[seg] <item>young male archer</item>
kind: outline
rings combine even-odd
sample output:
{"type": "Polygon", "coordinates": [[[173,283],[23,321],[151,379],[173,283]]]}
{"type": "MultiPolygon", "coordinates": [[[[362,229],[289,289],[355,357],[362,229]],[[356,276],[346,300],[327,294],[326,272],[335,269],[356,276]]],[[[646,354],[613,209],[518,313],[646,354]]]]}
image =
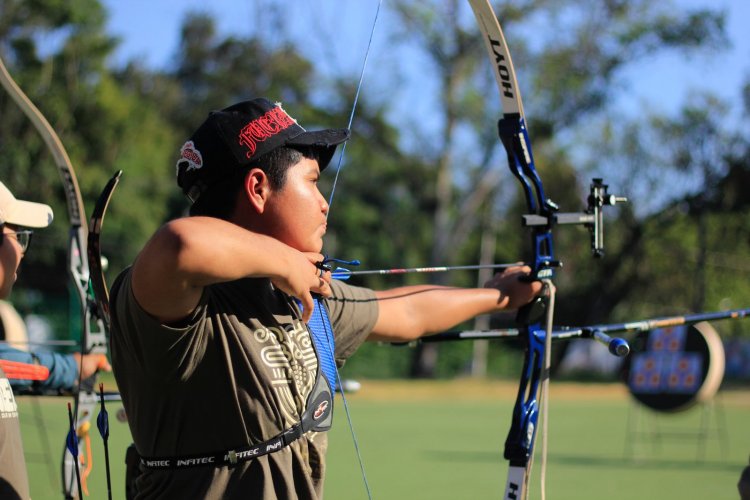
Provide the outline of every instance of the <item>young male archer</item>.
{"type": "Polygon", "coordinates": [[[410,286],[376,292],[337,281],[321,266],[328,205],[317,186],[321,171],[329,164],[337,146],[349,137],[348,130],[306,131],[279,106],[264,99],[253,99],[213,112],[182,147],[177,167],[177,182],[191,201],[190,216],[168,222],[151,237],[131,267],[122,272],[113,285],[111,348],[114,368],[143,472],[137,482],[138,497],[247,498],[321,498],[325,471],[326,431],[331,424],[333,374],[326,372],[326,360],[332,343],[334,359],[339,366],[366,340],[407,341],[445,330],[479,314],[517,308],[527,303],[542,289],[540,283],[519,279],[529,274],[527,267],[513,267],[494,277],[485,288],[467,289],[432,286],[410,286]],[[326,342],[328,332],[336,341],[326,342]]]}

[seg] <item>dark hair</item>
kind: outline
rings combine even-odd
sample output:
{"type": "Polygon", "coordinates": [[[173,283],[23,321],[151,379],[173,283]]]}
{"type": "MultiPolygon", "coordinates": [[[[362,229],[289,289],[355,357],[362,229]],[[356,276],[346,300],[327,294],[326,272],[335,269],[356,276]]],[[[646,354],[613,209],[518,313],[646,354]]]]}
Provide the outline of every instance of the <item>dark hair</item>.
{"type": "Polygon", "coordinates": [[[190,207],[189,214],[193,216],[208,216],[228,220],[234,211],[238,194],[243,187],[243,180],[247,172],[254,168],[259,168],[265,172],[269,180],[270,185],[273,190],[280,190],[285,186],[287,170],[305,158],[320,161],[320,150],[313,147],[279,147],[262,156],[256,161],[224,180],[215,184],[207,191],[190,207]]]}

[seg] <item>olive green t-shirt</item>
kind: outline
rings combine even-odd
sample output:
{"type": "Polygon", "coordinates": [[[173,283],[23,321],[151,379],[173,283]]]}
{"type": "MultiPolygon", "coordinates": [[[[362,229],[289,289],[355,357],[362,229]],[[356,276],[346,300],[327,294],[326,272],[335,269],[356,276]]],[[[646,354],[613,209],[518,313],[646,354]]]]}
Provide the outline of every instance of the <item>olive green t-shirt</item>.
{"type": "MultiPolygon", "coordinates": [[[[268,279],[249,278],[206,287],[198,307],[181,325],[162,325],[138,306],[131,289],[129,269],[120,275],[112,288],[111,350],[114,373],[121,392],[137,452],[146,457],[178,457],[226,451],[267,441],[299,422],[317,375],[318,364],[309,333],[292,298],[274,288],[268,279]]],[[[231,466],[144,471],[137,481],[138,498],[189,498],[318,499],[322,496],[326,434],[310,432],[279,451],[231,466]]],[[[360,346],[375,325],[378,310],[373,291],[333,281],[334,298],[326,300],[335,337],[335,356],[339,366],[360,346]]]]}

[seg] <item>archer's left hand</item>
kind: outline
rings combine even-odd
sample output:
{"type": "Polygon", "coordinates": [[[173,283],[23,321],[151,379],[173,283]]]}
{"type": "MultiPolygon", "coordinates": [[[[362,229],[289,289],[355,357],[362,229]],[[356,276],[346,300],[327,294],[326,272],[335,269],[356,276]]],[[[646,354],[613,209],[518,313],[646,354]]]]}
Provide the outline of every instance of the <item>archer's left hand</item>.
{"type": "Polygon", "coordinates": [[[100,370],[109,372],[113,370],[105,354],[84,354],[82,357],[80,353],[72,353],[79,370],[81,380],[87,379],[92,376],[100,370]]]}
{"type": "Polygon", "coordinates": [[[543,287],[541,281],[531,281],[527,278],[531,275],[531,268],[527,266],[514,266],[494,275],[493,278],[486,282],[484,286],[487,288],[495,288],[501,293],[498,302],[498,308],[503,309],[517,309],[528,303],[542,291],[543,287]]]}

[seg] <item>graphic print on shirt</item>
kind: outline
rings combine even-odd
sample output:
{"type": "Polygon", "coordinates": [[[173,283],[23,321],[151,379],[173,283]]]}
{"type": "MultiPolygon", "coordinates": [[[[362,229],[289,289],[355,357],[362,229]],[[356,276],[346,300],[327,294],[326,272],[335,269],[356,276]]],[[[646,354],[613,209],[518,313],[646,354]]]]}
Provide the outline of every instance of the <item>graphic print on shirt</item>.
{"type": "Polygon", "coordinates": [[[3,377],[4,378],[0,378],[0,418],[4,419],[9,418],[18,418],[17,404],[14,398],[13,392],[8,379],[3,377]]]}
{"type": "Polygon", "coordinates": [[[272,379],[271,384],[284,419],[283,425],[288,427],[297,423],[306,407],[306,400],[314,384],[318,366],[317,359],[310,335],[303,323],[297,321],[287,326],[287,331],[281,328],[269,327],[258,328],[254,332],[254,339],[263,346],[260,351],[262,361],[269,369],[272,379]]]}

